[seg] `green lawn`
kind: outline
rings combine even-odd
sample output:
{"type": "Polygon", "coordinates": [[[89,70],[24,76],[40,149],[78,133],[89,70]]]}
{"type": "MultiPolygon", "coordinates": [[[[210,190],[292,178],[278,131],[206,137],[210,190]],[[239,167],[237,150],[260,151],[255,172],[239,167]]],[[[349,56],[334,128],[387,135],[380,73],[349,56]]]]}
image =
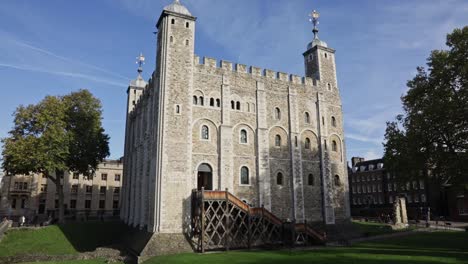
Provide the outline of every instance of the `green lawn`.
{"type": "Polygon", "coordinates": [[[330,264],[351,263],[368,264],[372,263],[385,264],[411,263],[432,264],[451,263],[455,264],[468,263],[468,233],[452,232],[438,232],[436,233],[424,233],[416,234],[405,237],[394,238],[383,241],[357,244],[351,247],[343,248],[326,248],[309,251],[296,251],[292,252],[287,250],[279,251],[240,251],[224,253],[201,254],[186,254],[171,256],[156,257],[149,260],[144,264],[184,263],[191,264],[229,263],[231,264],[244,263],[272,264],[283,263],[313,263],[330,264]]]}
{"type": "Polygon", "coordinates": [[[92,251],[99,247],[113,244],[120,238],[121,234],[125,229],[125,225],[119,222],[89,222],[85,223],[73,223],[61,225],[54,225],[35,230],[10,230],[3,239],[0,244],[0,257],[5,256],[11,256],[19,254],[43,254],[52,255],[75,254],[79,252],[92,251]]]}
{"type": "Polygon", "coordinates": [[[402,231],[406,231],[409,229],[396,230],[392,230],[391,226],[387,224],[371,222],[367,222],[353,221],[352,223],[355,228],[359,230],[359,232],[366,236],[372,236],[386,234],[398,232],[402,231]]]}
{"type": "MultiPolygon", "coordinates": [[[[108,262],[104,260],[81,260],[79,261],[74,261],[56,262],[36,262],[22,263],[25,264],[107,264],[108,262]]],[[[112,262],[115,264],[120,264],[118,263],[112,262]]]]}

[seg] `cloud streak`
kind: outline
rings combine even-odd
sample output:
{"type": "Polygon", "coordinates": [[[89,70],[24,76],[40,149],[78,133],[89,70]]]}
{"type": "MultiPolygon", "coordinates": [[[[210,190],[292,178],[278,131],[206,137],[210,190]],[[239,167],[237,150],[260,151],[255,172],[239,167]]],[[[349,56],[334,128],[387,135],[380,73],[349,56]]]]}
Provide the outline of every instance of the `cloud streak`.
{"type": "Polygon", "coordinates": [[[90,75],[79,73],[70,72],[62,71],[55,71],[43,69],[38,68],[24,65],[17,65],[5,63],[0,63],[0,67],[8,68],[12,69],[42,73],[55,75],[60,76],[76,78],[78,78],[91,81],[119,87],[120,88],[124,87],[127,84],[116,82],[111,80],[105,79],[90,75]]]}

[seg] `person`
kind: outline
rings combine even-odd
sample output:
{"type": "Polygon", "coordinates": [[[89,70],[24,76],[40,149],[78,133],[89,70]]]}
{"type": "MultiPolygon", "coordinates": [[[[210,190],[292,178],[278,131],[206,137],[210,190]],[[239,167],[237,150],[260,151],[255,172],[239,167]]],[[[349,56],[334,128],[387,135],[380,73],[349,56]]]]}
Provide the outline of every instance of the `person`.
{"type": "Polygon", "coordinates": [[[19,220],[19,222],[20,226],[24,226],[26,220],[24,215],[22,215],[19,220]]]}

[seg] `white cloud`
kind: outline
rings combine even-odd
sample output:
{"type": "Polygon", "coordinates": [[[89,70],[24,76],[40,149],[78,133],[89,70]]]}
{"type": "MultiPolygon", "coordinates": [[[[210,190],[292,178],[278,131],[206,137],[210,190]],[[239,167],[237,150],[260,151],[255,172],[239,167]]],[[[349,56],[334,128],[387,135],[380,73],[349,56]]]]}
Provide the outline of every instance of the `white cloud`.
{"type": "Polygon", "coordinates": [[[33,67],[24,65],[18,65],[3,63],[0,62],[0,67],[2,67],[14,69],[19,70],[36,72],[49,74],[67,77],[78,78],[96,82],[103,83],[109,85],[116,86],[120,88],[125,86],[127,84],[113,81],[114,80],[105,79],[90,75],[78,73],[61,71],[57,71],[38,68],[33,67]]]}

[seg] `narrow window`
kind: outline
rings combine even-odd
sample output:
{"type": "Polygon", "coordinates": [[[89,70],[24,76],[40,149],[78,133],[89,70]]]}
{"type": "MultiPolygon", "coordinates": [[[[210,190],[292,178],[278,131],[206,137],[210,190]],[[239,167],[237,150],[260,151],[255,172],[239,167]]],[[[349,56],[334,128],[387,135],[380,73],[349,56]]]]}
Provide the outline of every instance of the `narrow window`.
{"type": "Polygon", "coordinates": [[[328,55],[326,54],[328,53],[325,53],[325,57],[326,59],[328,55]]]}
{"type": "Polygon", "coordinates": [[[247,112],[250,112],[251,111],[250,106],[250,104],[248,103],[246,103],[247,108],[247,112]]]}
{"type": "Polygon", "coordinates": [[[235,102],[233,101],[231,101],[231,107],[234,111],[235,107],[235,102]]]}
{"type": "Polygon", "coordinates": [[[175,19],[172,19],[171,22],[171,24],[175,24],[175,19]]]}
{"type": "Polygon", "coordinates": [[[322,117],[322,124],[325,125],[325,120],[323,116],[322,117]]]}
{"type": "Polygon", "coordinates": [[[340,179],[339,175],[335,175],[334,180],[335,187],[336,186],[340,186],[341,185],[340,180],[340,179]]]}
{"type": "Polygon", "coordinates": [[[197,96],[193,96],[193,104],[196,105],[198,104],[198,100],[197,96]]]}
{"type": "Polygon", "coordinates": [[[216,106],[219,107],[220,107],[220,99],[216,99],[216,106]]]}
{"type": "Polygon", "coordinates": [[[247,136],[247,131],[243,129],[240,132],[240,139],[241,143],[246,143],[248,142],[247,139],[248,141],[247,136]]]}
{"type": "Polygon", "coordinates": [[[327,149],[327,142],[328,141],[324,140],[324,147],[326,151],[327,149]]]}
{"type": "Polygon", "coordinates": [[[331,119],[332,122],[332,126],[335,127],[336,127],[336,119],[333,115],[331,119]]]}
{"type": "Polygon", "coordinates": [[[337,143],[334,139],[332,142],[332,151],[337,151],[337,143]]]}
{"type": "Polygon", "coordinates": [[[186,44],[185,42],[186,46],[189,46],[189,40],[186,40],[186,44]]]}
{"type": "Polygon", "coordinates": [[[178,105],[176,105],[176,114],[180,114],[180,106],[178,105]]]}
{"type": "Polygon", "coordinates": [[[239,110],[241,110],[241,105],[239,101],[237,101],[236,105],[236,109],[239,110]]]}
{"type": "Polygon", "coordinates": [[[252,104],[252,112],[255,113],[256,112],[255,105],[256,104],[252,104]]]}
{"type": "Polygon", "coordinates": [[[278,120],[282,119],[281,118],[281,112],[279,108],[277,108],[279,107],[275,108],[275,118],[278,120]]]}
{"type": "Polygon", "coordinates": [[[214,106],[214,98],[210,98],[210,106],[214,106]]]}
{"type": "Polygon", "coordinates": [[[283,183],[283,176],[281,172],[280,171],[277,175],[276,179],[277,185],[282,185],[283,183]]]}
{"type": "Polygon", "coordinates": [[[245,166],[241,168],[241,184],[244,185],[249,185],[249,169],[245,166]]]}
{"type": "Polygon", "coordinates": [[[186,22],[186,28],[189,28],[189,22],[186,22]]]}
{"type": "Polygon", "coordinates": [[[331,86],[329,82],[328,85],[327,84],[328,87],[329,92],[331,90],[331,86]]]}
{"type": "Polygon", "coordinates": [[[281,136],[280,135],[276,135],[275,140],[275,145],[276,147],[280,147],[281,145],[281,136]]]}
{"type": "Polygon", "coordinates": [[[313,174],[309,174],[308,177],[308,185],[310,185],[310,186],[314,185],[314,179],[313,174]]]}
{"type": "Polygon", "coordinates": [[[202,139],[205,140],[209,140],[209,130],[208,126],[204,125],[203,124],[201,133],[202,135],[202,139]]]}
{"type": "Polygon", "coordinates": [[[295,138],[295,147],[298,147],[298,139],[296,135],[295,138]]]}
{"type": "Polygon", "coordinates": [[[170,43],[173,43],[173,36],[170,36],[170,43]]]}
{"type": "Polygon", "coordinates": [[[305,112],[305,123],[308,124],[310,123],[310,116],[308,112],[305,112]]]}
{"type": "Polygon", "coordinates": [[[310,140],[311,139],[307,138],[305,140],[305,149],[310,149],[310,140]]]}
{"type": "Polygon", "coordinates": [[[204,99],[201,95],[199,98],[200,104],[202,107],[204,104],[204,99]]]}

